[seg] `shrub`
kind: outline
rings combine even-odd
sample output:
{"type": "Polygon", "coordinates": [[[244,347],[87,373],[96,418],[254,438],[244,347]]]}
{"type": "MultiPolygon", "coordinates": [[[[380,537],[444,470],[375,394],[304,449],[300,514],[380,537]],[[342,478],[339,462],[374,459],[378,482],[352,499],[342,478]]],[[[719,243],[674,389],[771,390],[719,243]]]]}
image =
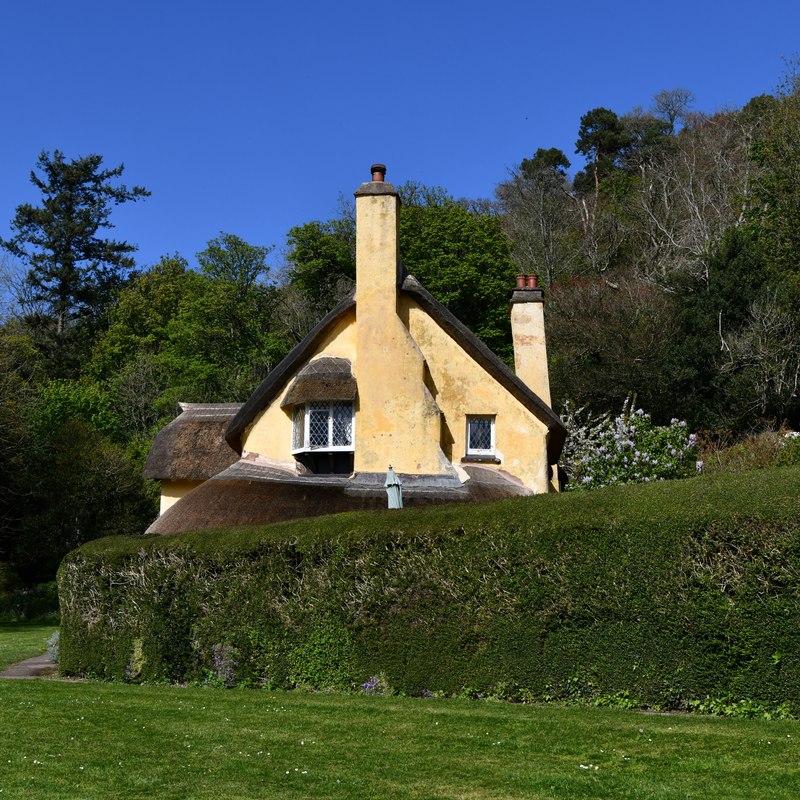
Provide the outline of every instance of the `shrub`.
{"type": "Polygon", "coordinates": [[[342,514],[261,527],[206,531],[161,538],[114,538],[92,542],[69,554],[58,571],[62,608],[61,671],[123,680],[133,659],[139,680],[203,681],[212,667],[215,645],[237,664],[228,672],[216,671],[221,683],[344,689],[391,687],[392,691],[425,696],[441,693],[523,700],[548,699],[684,708],[709,697],[771,710],[787,702],[793,714],[800,712],[800,628],[800,498],[797,492],[800,466],[569,494],[519,498],[494,503],[342,514]]]}
{"type": "Polygon", "coordinates": [[[702,437],[699,448],[699,456],[703,471],[707,473],[733,473],[784,465],[800,465],[800,432],[768,430],[749,434],[732,442],[725,437],[711,436],[702,437]]]}
{"type": "Polygon", "coordinates": [[[47,642],[47,650],[50,661],[57,664],[59,660],[59,647],[60,635],[59,631],[55,631],[49,638],[47,642]]]}
{"type": "Polygon", "coordinates": [[[0,620],[13,622],[20,621],[57,621],[59,612],[59,602],[57,586],[55,580],[39,585],[32,589],[19,589],[6,594],[0,594],[0,620]]]}
{"type": "Polygon", "coordinates": [[[668,426],[656,426],[649,415],[641,409],[633,409],[633,399],[628,397],[620,414],[612,420],[605,416],[581,420],[578,412],[570,414],[578,447],[572,456],[570,482],[566,489],[575,490],[601,488],[607,486],[687,477],[695,473],[695,436],[687,431],[685,422],[673,418],[668,426]]]}

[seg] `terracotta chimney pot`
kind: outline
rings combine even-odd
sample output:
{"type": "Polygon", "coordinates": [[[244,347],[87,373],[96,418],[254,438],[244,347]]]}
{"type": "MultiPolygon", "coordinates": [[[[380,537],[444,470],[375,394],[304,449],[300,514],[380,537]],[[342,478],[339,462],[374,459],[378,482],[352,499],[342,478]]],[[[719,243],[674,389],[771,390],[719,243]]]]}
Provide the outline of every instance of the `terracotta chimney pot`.
{"type": "Polygon", "coordinates": [[[516,276],[516,288],[519,289],[525,288],[526,284],[526,275],[521,273],[516,276]]]}
{"type": "Polygon", "coordinates": [[[537,288],[537,274],[532,274],[527,277],[527,288],[537,288]]]}
{"type": "Polygon", "coordinates": [[[372,180],[374,182],[382,182],[385,180],[386,168],[385,164],[376,163],[371,166],[372,180]]]}

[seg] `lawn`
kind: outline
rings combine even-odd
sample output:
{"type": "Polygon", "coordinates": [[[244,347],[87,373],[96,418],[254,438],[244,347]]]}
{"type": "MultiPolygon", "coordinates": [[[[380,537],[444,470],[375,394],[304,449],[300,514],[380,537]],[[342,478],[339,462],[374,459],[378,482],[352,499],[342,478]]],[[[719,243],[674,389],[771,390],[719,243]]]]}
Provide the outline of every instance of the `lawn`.
{"type": "Polygon", "coordinates": [[[461,700],[392,698],[343,695],[43,681],[0,681],[3,734],[0,746],[0,792],[2,798],[228,798],[390,798],[394,800],[440,798],[710,798],[796,798],[800,793],[800,728],[793,722],[654,715],[595,708],[524,706],[461,700]]]}
{"type": "Polygon", "coordinates": [[[58,629],[57,623],[25,623],[21,622],[7,623],[0,622],[0,671],[4,670],[9,665],[44,652],[47,648],[47,641],[54,631],[58,629]]]}

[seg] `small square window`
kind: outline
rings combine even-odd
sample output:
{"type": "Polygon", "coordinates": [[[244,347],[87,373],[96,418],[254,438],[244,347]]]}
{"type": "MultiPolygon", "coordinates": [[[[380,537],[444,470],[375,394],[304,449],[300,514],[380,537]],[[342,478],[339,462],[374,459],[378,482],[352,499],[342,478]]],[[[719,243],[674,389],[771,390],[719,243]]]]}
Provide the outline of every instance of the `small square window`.
{"type": "Polygon", "coordinates": [[[467,416],[467,430],[466,455],[493,456],[495,451],[495,416],[467,416]]]}

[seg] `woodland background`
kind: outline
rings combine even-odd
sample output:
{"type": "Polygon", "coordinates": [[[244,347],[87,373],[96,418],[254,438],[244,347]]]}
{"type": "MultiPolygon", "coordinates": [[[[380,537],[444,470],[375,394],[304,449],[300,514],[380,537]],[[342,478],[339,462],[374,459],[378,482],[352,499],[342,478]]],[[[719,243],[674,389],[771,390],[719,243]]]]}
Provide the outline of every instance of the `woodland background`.
{"type": "MultiPolygon", "coordinates": [[[[552,394],[557,413],[567,401],[598,413],[619,411],[631,396],[660,423],[679,417],[705,441],[730,441],[754,431],[799,427],[800,406],[800,80],[791,72],[777,92],[753,98],[742,108],[709,114],[695,109],[690,90],[661,90],[647,105],[622,114],[599,106],[577,120],[575,153],[540,146],[498,181],[493,198],[455,199],[445,189],[409,182],[398,187],[402,199],[400,248],[404,266],[502,357],[512,361],[507,304],[516,273],[536,273],[544,286],[552,394]]],[[[43,198],[40,205],[20,205],[2,247],[5,291],[0,328],[0,590],[50,579],[64,554],[83,542],[109,534],[140,534],[157,513],[157,487],[141,478],[142,466],[156,431],[178,413],[177,402],[243,402],[283,355],[353,286],[355,231],[352,202],[343,198],[337,218],[300,224],[288,232],[280,269],[266,266],[271,250],[222,231],[190,262],[184,254],[165,255],[157,264],[135,264],[135,246],[107,237],[116,204],[146,201],[146,188],[122,184],[122,167],[106,166],[98,154],[75,159],[56,151],[42,154],[30,177],[43,198]]]]}

